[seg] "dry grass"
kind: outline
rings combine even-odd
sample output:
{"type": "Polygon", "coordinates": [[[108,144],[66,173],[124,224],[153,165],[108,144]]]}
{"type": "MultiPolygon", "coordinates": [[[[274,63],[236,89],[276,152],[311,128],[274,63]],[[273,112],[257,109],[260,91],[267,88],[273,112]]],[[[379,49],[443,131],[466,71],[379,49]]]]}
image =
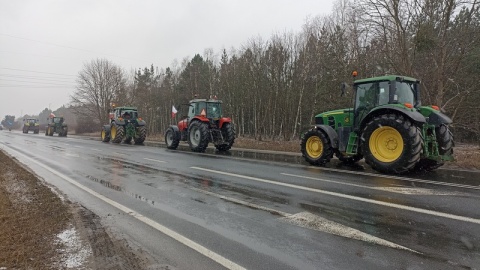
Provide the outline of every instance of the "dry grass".
{"type": "Polygon", "coordinates": [[[461,144],[455,147],[454,148],[454,155],[455,161],[451,163],[451,165],[466,169],[475,169],[480,170],[480,146],[461,144]]]}

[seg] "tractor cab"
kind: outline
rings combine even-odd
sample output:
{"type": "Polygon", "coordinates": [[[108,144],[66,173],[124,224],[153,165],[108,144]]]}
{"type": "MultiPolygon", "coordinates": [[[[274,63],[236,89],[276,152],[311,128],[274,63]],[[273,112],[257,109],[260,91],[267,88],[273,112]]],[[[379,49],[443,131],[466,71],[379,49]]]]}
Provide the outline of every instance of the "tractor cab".
{"type": "Polygon", "coordinates": [[[358,131],[366,117],[372,110],[377,109],[385,108],[393,106],[396,108],[403,108],[410,111],[415,108],[415,111],[420,105],[419,84],[420,82],[414,78],[393,75],[389,76],[385,76],[354,81],[354,91],[355,95],[354,108],[354,130],[358,131]]]}
{"type": "Polygon", "coordinates": [[[206,100],[208,99],[195,99],[190,101],[188,115],[188,119],[192,119],[196,117],[202,117],[214,120],[219,120],[222,116],[221,100],[212,99],[206,100]]]}

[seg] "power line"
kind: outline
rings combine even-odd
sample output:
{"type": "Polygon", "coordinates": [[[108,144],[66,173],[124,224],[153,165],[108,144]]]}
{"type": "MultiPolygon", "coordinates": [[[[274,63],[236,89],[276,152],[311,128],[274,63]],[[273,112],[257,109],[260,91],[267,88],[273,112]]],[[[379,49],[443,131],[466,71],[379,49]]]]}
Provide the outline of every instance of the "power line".
{"type": "Polygon", "coordinates": [[[80,48],[78,48],[62,45],[57,44],[48,42],[31,39],[27,38],[10,35],[6,34],[0,33],[0,35],[9,37],[19,39],[25,40],[32,41],[49,45],[54,46],[66,48],[76,50],[92,53],[97,54],[114,57],[126,59],[130,60],[143,61],[152,62],[149,60],[150,61],[139,59],[129,58],[115,55],[111,55],[103,53],[93,51],[80,48]]]}
{"type": "Polygon", "coordinates": [[[1,79],[0,82],[5,81],[21,82],[26,83],[40,84],[57,85],[61,85],[65,86],[68,84],[60,84],[48,82],[41,82],[27,81],[19,80],[5,79],[1,79]]]}
{"type": "Polygon", "coordinates": [[[19,69],[9,68],[0,68],[0,69],[11,70],[26,72],[39,73],[55,75],[66,76],[78,77],[75,75],[64,74],[54,73],[44,72],[28,70],[19,69]]]}
{"type": "Polygon", "coordinates": [[[66,79],[51,77],[45,77],[27,76],[18,75],[6,74],[0,74],[0,77],[15,78],[25,79],[34,80],[48,81],[59,82],[74,82],[74,80],[72,79],[66,79]]]}
{"type": "Polygon", "coordinates": [[[60,86],[54,85],[48,86],[50,85],[41,86],[23,85],[0,85],[0,88],[15,88],[19,87],[24,88],[58,88],[72,88],[72,86],[60,86]]]}

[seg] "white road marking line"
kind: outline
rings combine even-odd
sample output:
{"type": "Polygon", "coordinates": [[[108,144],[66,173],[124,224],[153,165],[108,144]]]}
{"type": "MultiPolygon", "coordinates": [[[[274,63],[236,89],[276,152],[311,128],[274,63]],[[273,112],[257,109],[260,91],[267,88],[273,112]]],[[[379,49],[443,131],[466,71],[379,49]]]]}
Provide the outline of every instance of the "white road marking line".
{"type": "Polygon", "coordinates": [[[23,154],[10,148],[13,151],[48,171],[54,174],[75,186],[120,210],[139,220],[188,247],[209,258],[220,264],[228,269],[243,270],[245,268],[212,251],[188,238],[160,224],[149,218],[144,216],[137,212],[121,204],[106,197],[87,187],[82,185],[73,179],[23,154]]]}
{"type": "Polygon", "coordinates": [[[388,247],[397,249],[406,250],[412,252],[422,254],[419,252],[411,249],[394,243],[378,237],[365,233],[361,231],[341,224],[327,219],[317,215],[307,212],[302,212],[286,217],[280,218],[280,220],[299,226],[306,228],[324,232],[335,235],[341,236],[347,238],[363,241],[388,247]]]}
{"type": "Polygon", "coordinates": [[[98,151],[103,151],[101,150],[94,148],[90,148],[91,150],[98,151]]]}
{"type": "Polygon", "coordinates": [[[286,173],[279,173],[282,175],[300,178],[318,181],[326,182],[343,185],[363,188],[375,190],[387,191],[388,192],[404,194],[411,195],[458,195],[461,193],[455,192],[446,192],[438,191],[422,188],[397,187],[375,187],[356,184],[348,183],[337,181],[319,178],[305,176],[286,173]]]}
{"type": "Polygon", "coordinates": [[[372,173],[365,172],[349,171],[342,170],[331,168],[323,168],[312,166],[307,167],[318,170],[321,170],[332,171],[336,172],[352,174],[377,177],[382,177],[386,178],[399,180],[413,182],[426,183],[428,184],[439,185],[457,187],[463,188],[470,189],[480,190],[480,186],[476,186],[459,184],[444,182],[428,180],[405,177],[389,175],[383,175],[372,173]]]}
{"type": "Polygon", "coordinates": [[[301,186],[264,179],[231,173],[213,170],[204,168],[196,167],[189,167],[193,169],[219,174],[235,177],[256,181],[271,184],[288,187],[296,189],[314,192],[333,196],[347,199],[369,203],[388,207],[410,211],[420,213],[426,214],[434,216],[442,217],[455,220],[468,222],[476,224],[480,224],[480,219],[473,218],[467,217],[446,213],[415,207],[392,203],[374,200],[350,195],[318,189],[301,186]]]}
{"type": "Polygon", "coordinates": [[[256,209],[263,210],[268,212],[277,214],[284,217],[289,216],[292,214],[285,212],[273,209],[259,205],[251,203],[237,199],[230,197],[229,197],[212,192],[197,188],[193,187],[188,187],[189,189],[208,195],[219,198],[223,200],[232,202],[238,204],[247,206],[256,209]]]}
{"type": "Polygon", "coordinates": [[[113,152],[115,154],[122,155],[126,156],[124,155],[128,155],[123,153],[117,152],[113,152]]]}
{"type": "Polygon", "coordinates": [[[144,158],[146,160],[157,162],[162,163],[167,163],[165,161],[157,160],[156,159],[144,158]]]}
{"type": "Polygon", "coordinates": [[[78,157],[76,158],[81,157],[77,154],[71,154],[67,153],[64,155],[72,157],[78,157]]]}
{"type": "Polygon", "coordinates": [[[302,227],[319,231],[343,237],[367,242],[385,246],[387,247],[405,250],[417,253],[419,252],[372,235],[365,233],[361,231],[327,219],[312,213],[304,212],[293,214],[266,207],[248,202],[222,195],[216,193],[193,187],[189,187],[189,189],[211,196],[219,198],[223,200],[232,202],[236,204],[244,205],[248,207],[265,211],[282,216],[280,220],[302,227]]]}

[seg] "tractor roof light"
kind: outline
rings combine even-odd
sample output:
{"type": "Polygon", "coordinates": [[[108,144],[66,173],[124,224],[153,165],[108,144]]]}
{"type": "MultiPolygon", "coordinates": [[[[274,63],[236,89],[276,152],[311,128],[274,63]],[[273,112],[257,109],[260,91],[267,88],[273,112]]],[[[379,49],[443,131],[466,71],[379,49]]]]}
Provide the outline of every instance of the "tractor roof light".
{"type": "Polygon", "coordinates": [[[355,69],[352,73],[353,78],[354,77],[357,77],[358,73],[355,69]]]}
{"type": "Polygon", "coordinates": [[[137,119],[140,121],[144,120],[140,117],[137,119]]]}

